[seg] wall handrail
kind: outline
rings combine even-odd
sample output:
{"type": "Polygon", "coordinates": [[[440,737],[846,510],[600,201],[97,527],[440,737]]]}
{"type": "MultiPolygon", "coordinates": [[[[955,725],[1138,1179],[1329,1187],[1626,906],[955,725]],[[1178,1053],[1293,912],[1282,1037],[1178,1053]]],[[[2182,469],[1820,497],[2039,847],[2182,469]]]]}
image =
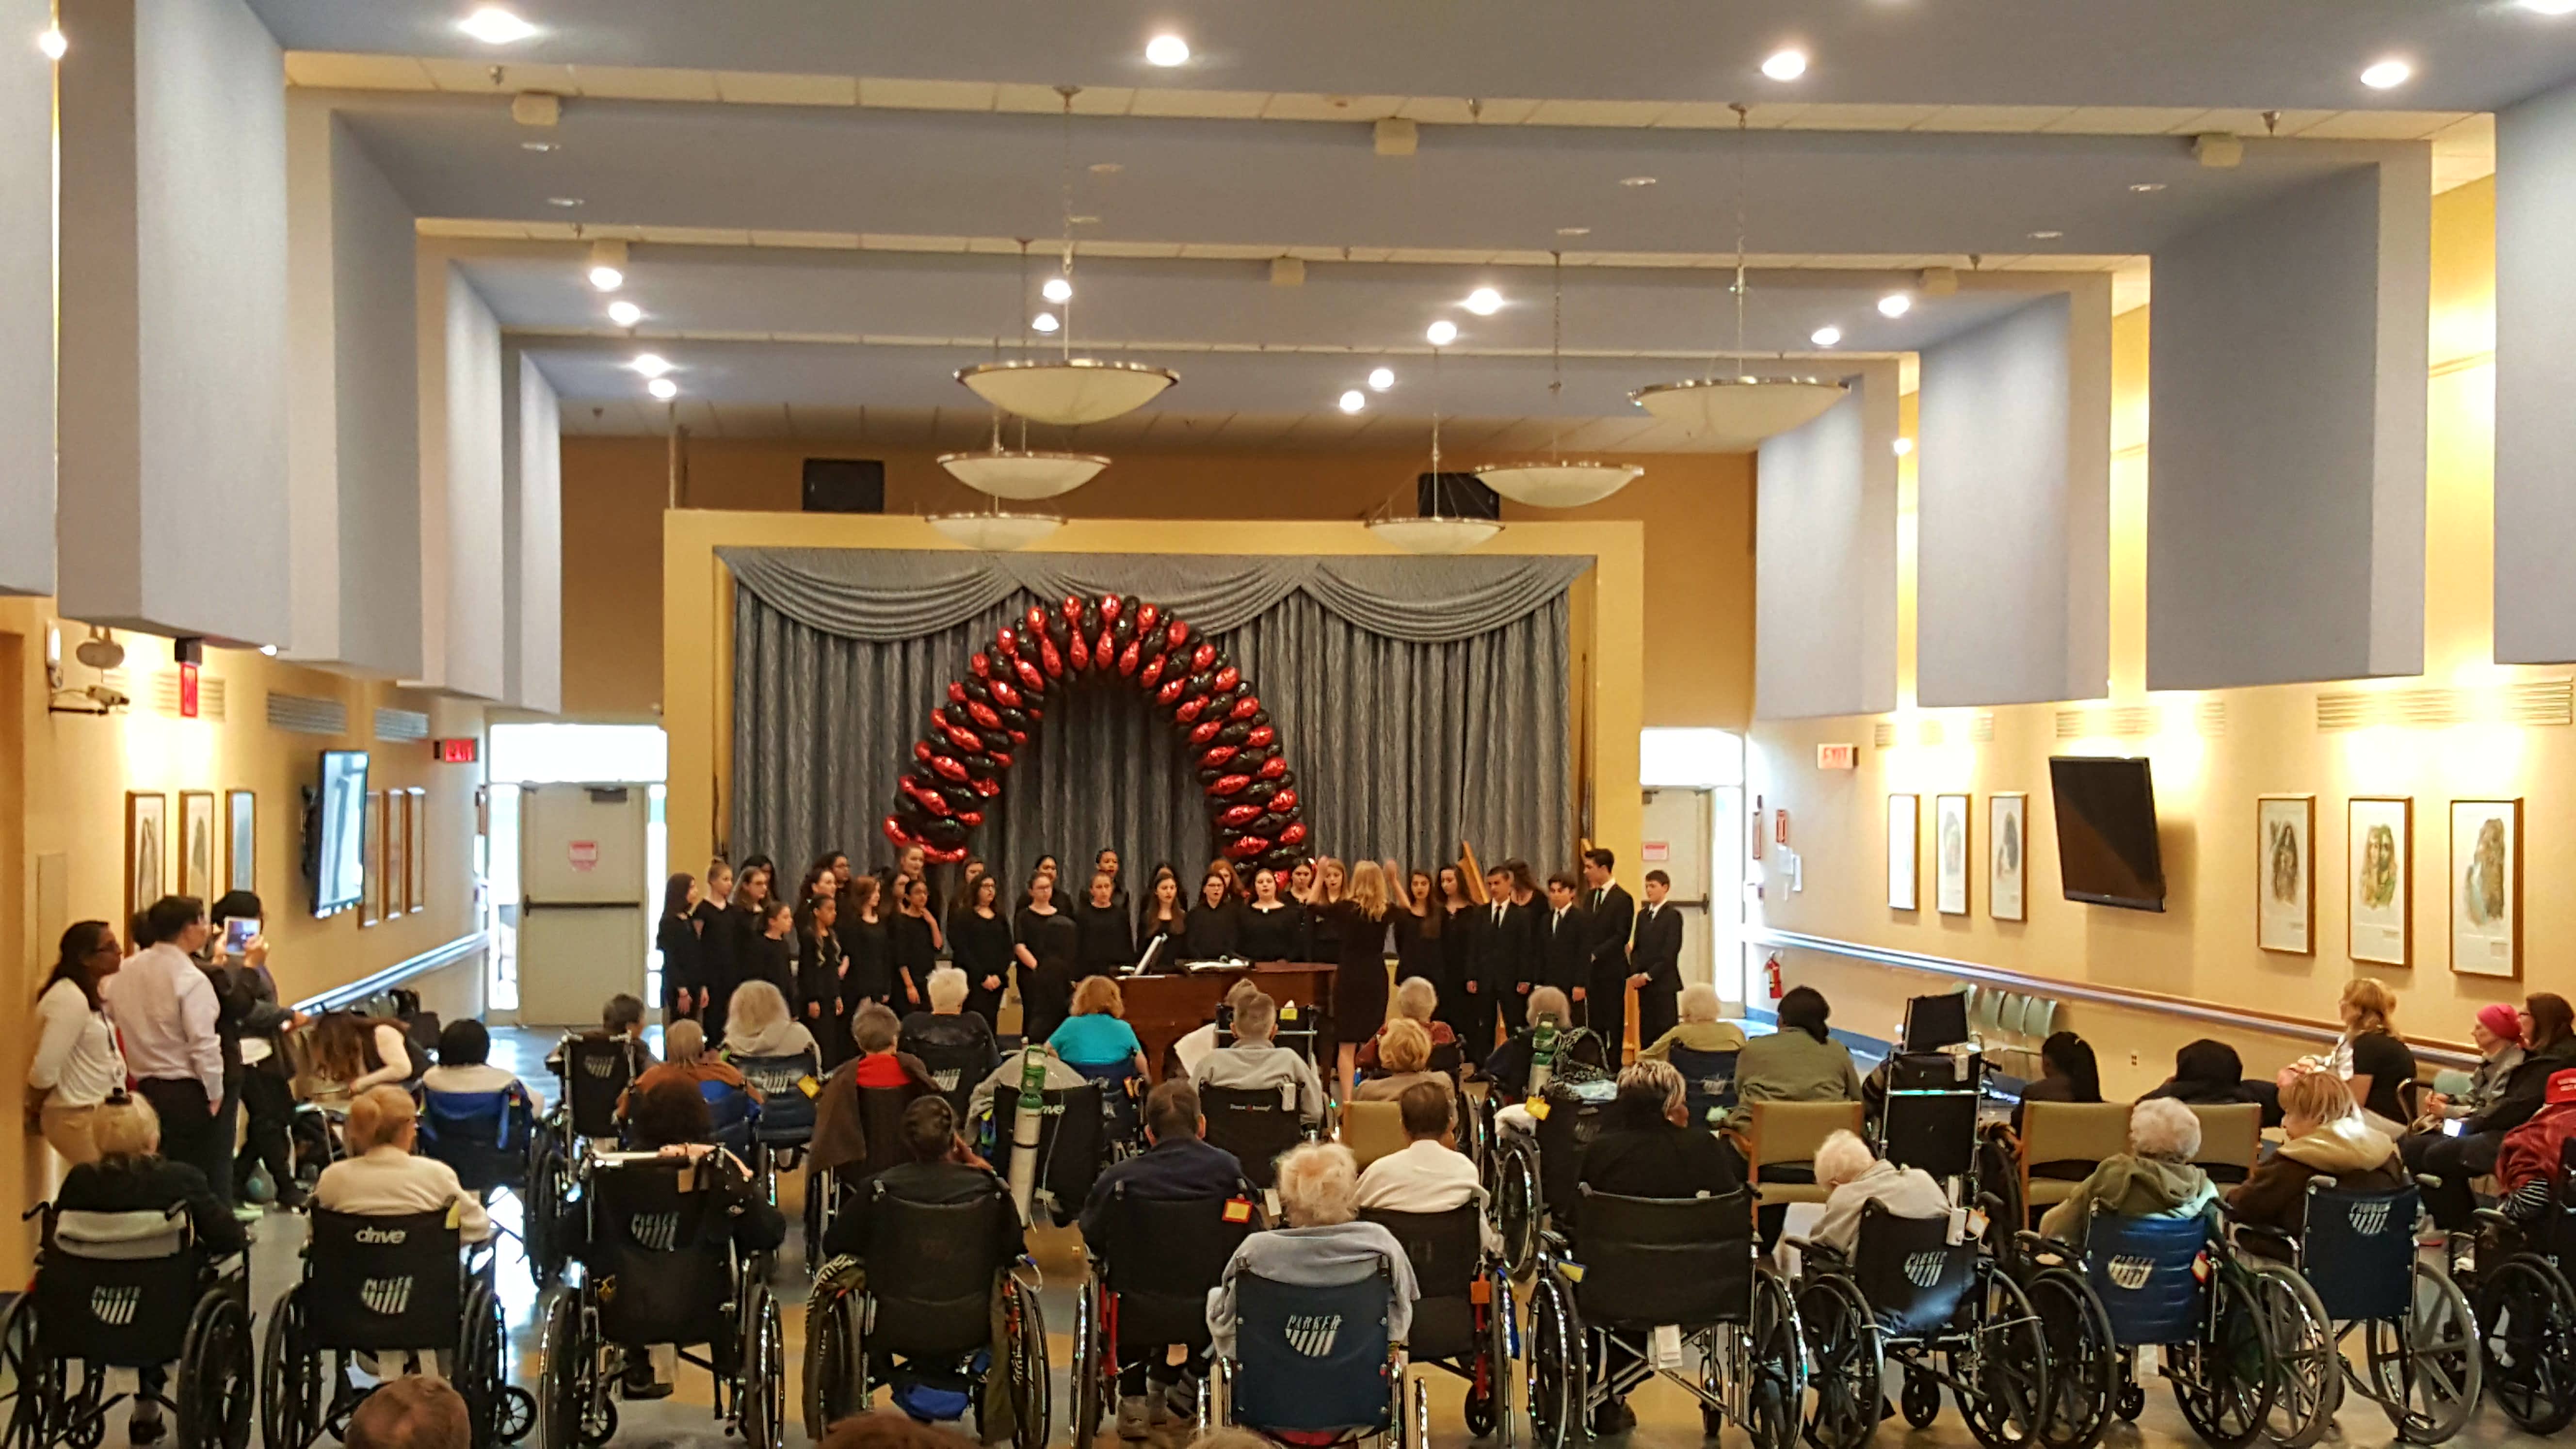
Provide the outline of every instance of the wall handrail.
{"type": "MultiPolygon", "coordinates": [[[[2343,1031],[2336,1023],[2162,993],[2041,976],[1951,958],[1766,927],[1750,927],[1743,938],[1756,947],[1804,950],[2046,997],[2169,1016],[2324,1045],[2338,1041],[2343,1031]]],[[[2420,1063],[2474,1070],[2482,1058],[2471,1044],[2409,1036],[2406,1041],[2420,1063]]]]}
{"type": "Polygon", "coordinates": [[[294,1008],[311,1015],[348,1008],[409,979],[481,953],[489,944],[489,934],[478,929],[349,983],[294,1003],[294,1008]]]}

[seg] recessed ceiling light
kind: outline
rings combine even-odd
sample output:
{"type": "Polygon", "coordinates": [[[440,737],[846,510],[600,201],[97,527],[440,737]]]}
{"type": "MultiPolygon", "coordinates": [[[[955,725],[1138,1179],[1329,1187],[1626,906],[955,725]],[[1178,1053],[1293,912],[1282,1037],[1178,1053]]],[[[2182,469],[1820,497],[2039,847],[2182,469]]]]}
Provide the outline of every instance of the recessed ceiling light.
{"type": "Polygon", "coordinates": [[[603,263],[590,267],[588,274],[589,280],[596,290],[606,292],[615,291],[623,285],[624,273],[617,267],[603,263]]]}
{"type": "Polygon", "coordinates": [[[1884,316],[1890,318],[1903,317],[1910,309],[1913,301],[1908,294],[1898,292],[1885,295],[1877,302],[1877,310],[1884,316]]]}
{"type": "Polygon", "coordinates": [[[673,365],[658,354],[647,353],[636,356],[630,363],[631,369],[648,378],[660,379],[673,370],[673,365]]]}
{"type": "Polygon", "coordinates": [[[2555,17],[2576,14],[2576,0],[2521,0],[2523,7],[2541,15],[2555,17]]]}
{"type": "Polygon", "coordinates": [[[2360,75],[2361,82],[2370,88],[2385,90],[2404,84],[2412,75],[2412,66],[2403,59],[2389,58],[2374,63],[2363,70],[2360,75]]]}
{"type": "Polygon", "coordinates": [[[2030,231],[2027,235],[2031,240],[2052,240],[2061,239],[2065,234],[2060,230],[2053,230],[2046,229],[2030,231]]]}
{"type": "Polygon", "coordinates": [[[565,196],[552,196],[547,199],[547,204],[554,207],[566,209],[577,208],[585,204],[584,198],[565,196]]]}
{"type": "Polygon", "coordinates": [[[1048,302],[1060,304],[1070,300],[1074,291],[1066,278],[1059,276],[1048,279],[1042,286],[1041,294],[1048,302]]]}
{"type": "Polygon", "coordinates": [[[1115,162],[1098,162],[1090,165],[1088,169],[1092,174],[1103,175],[1111,175],[1120,173],[1123,169],[1123,164],[1115,162]]]}
{"type": "Polygon", "coordinates": [[[1479,287],[1470,293],[1463,303],[1467,310],[1479,316],[1490,316],[1498,312],[1503,306],[1503,300],[1498,291],[1490,287],[1479,287]]]}
{"type": "Polygon", "coordinates": [[[1912,439],[1901,436],[1893,440],[1892,450],[1895,455],[1901,457],[1909,455],[1913,450],[1914,444],[1912,439]]]}
{"type": "Polygon", "coordinates": [[[1367,403],[1366,395],[1358,389],[1350,389],[1341,394],[1338,400],[1338,405],[1341,411],[1347,414],[1355,414],[1363,410],[1367,403]]]}
{"type": "Polygon", "coordinates": [[[1175,34],[1162,34],[1152,38],[1146,47],[1145,56],[1149,63],[1161,67],[1181,66],[1189,60],[1192,51],[1185,39],[1175,34]]]}
{"type": "Polygon", "coordinates": [[[1058,330],[1060,326],[1058,319],[1051,313],[1041,311],[1032,318],[1031,325],[1032,329],[1040,333],[1052,333],[1058,330]]]}
{"type": "Polygon", "coordinates": [[[537,27],[502,6],[487,5],[478,8],[458,24],[457,28],[475,39],[491,45],[513,44],[531,38],[538,33],[537,27]]]}
{"type": "Polygon", "coordinates": [[[1818,347],[1829,348],[1836,346],[1842,339],[1842,334],[1839,328],[1830,324],[1818,328],[1811,335],[1811,342],[1818,347]]]}
{"type": "Polygon", "coordinates": [[[1458,334],[1455,324],[1445,319],[1439,319],[1430,324],[1426,331],[1426,338],[1435,347],[1448,345],[1455,341],[1458,334]]]}
{"type": "Polygon", "coordinates": [[[655,378],[647,383],[647,391],[658,400],[669,401],[677,396],[679,389],[676,383],[667,378],[655,378]]]}
{"type": "Polygon", "coordinates": [[[633,327],[642,319],[642,309],[632,301],[619,300],[609,303],[608,314],[613,323],[621,327],[633,327]]]}
{"type": "Polygon", "coordinates": [[[559,149],[558,143],[539,140],[530,140],[520,142],[520,148],[524,151],[535,153],[550,153],[559,149]]]}
{"type": "Polygon", "coordinates": [[[2160,192],[2166,188],[2166,183],[2158,182],[2131,183],[2128,189],[2133,193],[2146,194],[2160,192]]]}
{"type": "Polygon", "coordinates": [[[1762,72],[1771,79],[1784,82],[1797,79],[1805,73],[1809,60],[1803,52],[1795,48],[1784,48],[1768,57],[1761,65],[1762,72]]]}
{"type": "Polygon", "coordinates": [[[1391,368],[1380,366],[1370,372],[1367,379],[1370,388],[1381,392],[1389,389],[1394,385],[1395,375],[1391,368]]]}
{"type": "Polygon", "coordinates": [[[59,27],[49,27],[37,36],[37,47],[49,60],[60,61],[67,52],[67,39],[59,27]]]}
{"type": "Polygon", "coordinates": [[[1621,179],[1620,184],[1625,187],[1636,188],[1650,187],[1657,184],[1657,178],[1652,176],[1629,176],[1621,179]]]}
{"type": "MultiPolygon", "coordinates": [[[[1556,235],[1563,237],[1579,237],[1589,235],[1592,229],[1584,226],[1557,227],[1556,235]]],[[[2571,0],[2575,4],[2576,0],[2571,0]]]]}

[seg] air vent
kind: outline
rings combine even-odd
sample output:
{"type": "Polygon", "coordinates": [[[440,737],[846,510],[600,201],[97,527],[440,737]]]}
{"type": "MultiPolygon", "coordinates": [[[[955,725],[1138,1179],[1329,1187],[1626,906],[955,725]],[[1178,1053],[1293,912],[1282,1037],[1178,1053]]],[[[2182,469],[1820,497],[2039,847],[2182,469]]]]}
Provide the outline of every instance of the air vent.
{"type": "Polygon", "coordinates": [[[2202,736],[2213,738],[2223,737],[2227,733],[2228,721],[2228,708],[2225,702],[2220,700],[2208,700],[2201,704],[2198,711],[2198,724],[2202,736]]]}
{"type": "Polygon", "coordinates": [[[1970,727],[1970,740],[1976,743],[1991,743],[1995,737],[1995,715],[1989,711],[1974,715],[1970,727]]]}
{"type": "Polygon", "coordinates": [[[2316,729],[2328,732],[2383,726],[2431,728],[2470,723],[2500,723],[2525,726],[2565,726],[2576,722],[2576,680],[2556,678],[2520,682],[2492,688],[2451,689],[2441,688],[2320,692],[2315,703],[2316,729]]]}
{"type": "Polygon", "coordinates": [[[295,733],[336,736],[348,733],[347,707],[343,701],[274,692],[270,692],[266,701],[267,721],[272,728],[295,733]]]}
{"type": "Polygon", "coordinates": [[[1875,748],[1889,748],[1894,745],[1896,733],[1893,721],[1878,721],[1873,726],[1872,742],[1875,748]]]}
{"type": "MultiPolygon", "coordinates": [[[[160,714],[171,717],[182,717],[180,676],[177,670],[158,671],[153,677],[153,707],[160,714]]],[[[227,689],[224,680],[200,675],[198,683],[198,718],[207,721],[223,721],[226,716],[227,689]]]]}
{"type": "Polygon", "coordinates": [[[428,739],[430,723],[427,713],[384,707],[380,707],[374,711],[374,735],[380,741],[415,741],[428,739]]]}
{"type": "Polygon", "coordinates": [[[2055,718],[2055,737],[2061,740],[2091,738],[2139,738],[2151,736],[2158,732],[2162,712],[2155,707],[2139,705],[2057,711],[2055,718]]]}

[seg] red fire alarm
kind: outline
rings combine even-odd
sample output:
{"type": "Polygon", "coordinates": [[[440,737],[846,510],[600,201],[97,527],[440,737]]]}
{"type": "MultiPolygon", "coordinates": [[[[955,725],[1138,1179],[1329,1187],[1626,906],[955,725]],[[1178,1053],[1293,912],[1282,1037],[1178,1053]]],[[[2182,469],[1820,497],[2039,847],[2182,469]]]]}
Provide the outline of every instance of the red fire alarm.
{"type": "Polygon", "coordinates": [[[479,758],[479,740],[473,737],[435,739],[431,742],[434,762],[445,764],[475,764],[479,758]]]}

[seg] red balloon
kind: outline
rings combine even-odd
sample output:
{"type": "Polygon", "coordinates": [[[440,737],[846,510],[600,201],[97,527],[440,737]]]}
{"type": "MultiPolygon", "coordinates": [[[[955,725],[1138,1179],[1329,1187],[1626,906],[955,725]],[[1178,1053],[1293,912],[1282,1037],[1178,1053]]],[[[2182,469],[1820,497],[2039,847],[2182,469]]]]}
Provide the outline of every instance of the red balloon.
{"type": "Polygon", "coordinates": [[[977,677],[989,679],[991,674],[991,658],[985,653],[980,651],[970,656],[970,672],[977,677]]]}
{"type": "Polygon", "coordinates": [[[1024,701],[1023,695],[1009,680],[997,676],[987,681],[993,698],[1005,707],[1020,707],[1024,701]]]}
{"type": "Polygon", "coordinates": [[[947,686],[947,697],[952,702],[965,703],[968,698],[961,681],[951,681],[947,686]]]}
{"type": "Polygon", "coordinates": [[[1265,779],[1277,779],[1285,775],[1287,768],[1283,758],[1274,755],[1260,766],[1258,772],[1259,777],[1265,779]]]}
{"type": "Polygon", "coordinates": [[[1123,676],[1133,676],[1137,671],[1141,656],[1141,645],[1131,640],[1119,653],[1117,661],[1118,672],[1123,676]]]}
{"type": "Polygon", "coordinates": [[[1018,634],[1012,627],[1005,625],[998,630],[995,639],[996,651],[1006,655],[1017,653],[1018,634]]]}
{"type": "Polygon", "coordinates": [[[944,778],[955,782],[964,783],[969,779],[969,774],[962,763],[953,757],[945,755],[933,755],[928,762],[936,772],[944,778]]]}
{"type": "Polygon", "coordinates": [[[1221,745],[1209,749],[1199,757],[1199,767],[1203,769],[1213,769],[1221,767],[1239,753],[1239,746],[1221,745]]]}
{"type": "Polygon", "coordinates": [[[947,725],[942,721],[941,731],[950,743],[959,751],[966,754],[985,753],[983,742],[970,732],[963,729],[947,725]]]}
{"type": "Polygon", "coordinates": [[[1218,655],[1213,643],[1202,641],[1193,652],[1191,662],[1193,671],[1200,672],[1208,670],[1218,655]]]}
{"type": "Polygon", "coordinates": [[[1185,676],[1177,676],[1164,682],[1157,691],[1155,702],[1158,707],[1170,706],[1178,698],[1185,688],[1187,681],[1185,676]]]}
{"type": "Polygon", "coordinates": [[[1222,797],[1238,793],[1249,785],[1252,777],[1244,774],[1229,774],[1221,778],[1208,788],[1210,794],[1222,797]]]}
{"type": "Polygon", "coordinates": [[[1043,637],[1048,616],[1043,606],[1032,604],[1023,617],[1025,635],[1032,640],[1043,637]]]}
{"type": "Polygon", "coordinates": [[[1114,623],[1124,608],[1121,600],[1117,595],[1104,594],[1098,601],[1099,612],[1104,622],[1114,623]]]}
{"type": "Polygon", "coordinates": [[[1174,616],[1167,624],[1165,634],[1167,649],[1177,649],[1188,639],[1189,627],[1185,622],[1174,616]]]}
{"type": "Polygon", "coordinates": [[[1273,744],[1277,737],[1273,726],[1261,725],[1253,728],[1247,735],[1245,743],[1248,748],[1265,748],[1273,744]]]}
{"type": "Polygon", "coordinates": [[[1183,723],[1194,721],[1206,707],[1209,701],[1209,695],[1194,696],[1182,703],[1176,711],[1176,721],[1183,723]]]}
{"type": "Polygon", "coordinates": [[[881,821],[881,829],[890,841],[900,848],[907,848],[921,844],[903,825],[897,816],[888,815],[881,821]]]}
{"type": "Polygon", "coordinates": [[[1061,600],[1059,610],[1065,620],[1069,623],[1077,623],[1082,613],[1085,601],[1077,596],[1068,595],[1061,600]]]}
{"type": "Polygon", "coordinates": [[[998,778],[976,778],[970,782],[977,793],[987,798],[997,797],[1001,792],[1003,786],[998,778]]]}
{"type": "Polygon", "coordinates": [[[916,758],[925,762],[931,759],[934,753],[933,747],[926,741],[916,741],[913,750],[916,758]]]}
{"type": "Polygon", "coordinates": [[[1237,720],[1246,719],[1261,710],[1261,704],[1256,696],[1246,694],[1237,699],[1228,714],[1229,719],[1237,720]]]}
{"type": "Polygon", "coordinates": [[[1224,852],[1229,858],[1246,859],[1262,854],[1272,847],[1270,842],[1258,836],[1241,836],[1228,843],[1224,852]]]}
{"type": "Polygon", "coordinates": [[[937,816],[945,816],[953,813],[952,808],[945,799],[934,792],[922,788],[908,776],[899,777],[898,786],[901,792],[931,814],[937,816]]]}
{"type": "Polygon", "coordinates": [[[1279,833],[1278,842],[1281,847],[1294,847],[1303,843],[1307,837],[1307,827],[1303,821],[1294,821],[1287,826],[1279,833]]]}
{"type": "Polygon", "coordinates": [[[1281,813],[1293,812],[1296,808],[1298,801],[1297,793],[1292,789],[1284,788],[1275,793],[1270,799],[1270,808],[1281,813]]]}
{"type": "Polygon", "coordinates": [[[1077,633],[1070,637],[1067,653],[1067,661],[1072,671],[1078,674],[1088,669],[1091,662],[1090,646],[1081,634],[1077,633]]]}
{"type": "Polygon", "coordinates": [[[1008,769],[1012,763],[1012,755],[1001,751],[988,751],[989,756],[999,766],[1004,769],[1008,769]]]}
{"type": "Polygon", "coordinates": [[[1239,829],[1264,814],[1264,807],[1256,804],[1244,804],[1229,807],[1219,816],[1219,824],[1226,829],[1239,829]]]}
{"type": "Polygon", "coordinates": [[[1155,688],[1160,679],[1168,659],[1168,655],[1158,654],[1146,663],[1138,676],[1139,687],[1147,689],[1155,688]]]}
{"type": "Polygon", "coordinates": [[[956,863],[963,860],[968,853],[963,847],[943,848],[924,845],[924,856],[927,861],[940,864],[956,863]]]}
{"type": "Polygon", "coordinates": [[[1188,735],[1188,743],[1193,749],[1205,746],[1223,726],[1223,721],[1205,720],[1194,726],[1188,735]]]}
{"type": "Polygon", "coordinates": [[[979,826],[983,823],[983,813],[979,810],[958,812],[954,817],[961,823],[971,828],[979,826]]]}
{"type": "Polygon", "coordinates": [[[991,708],[975,701],[967,700],[965,706],[978,725],[987,729],[995,729],[1002,728],[1000,718],[991,708]]]}
{"type": "Polygon", "coordinates": [[[1044,694],[1046,686],[1046,679],[1037,666],[1025,659],[1014,656],[1012,661],[1015,672],[1032,697],[1044,694]]]}
{"type": "Polygon", "coordinates": [[[1062,678],[1065,672],[1065,659],[1051,640],[1040,638],[1040,658],[1046,678],[1051,681],[1062,678]]]}
{"type": "Polygon", "coordinates": [[[1138,638],[1142,640],[1152,635],[1160,621],[1161,615],[1158,606],[1150,602],[1140,603],[1136,617],[1136,630],[1138,638]]]}
{"type": "Polygon", "coordinates": [[[1105,629],[1094,642],[1092,652],[1096,668],[1107,670],[1114,663],[1116,652],[1116,647],[1113,636],[1105,629]]]}
{"type": "Polygon", "coordinates": [[[1216,673],[1212,686],[1218,693],[1230,690],[1241,678],[1239,669],[1230,663],[1216,673]]]}

